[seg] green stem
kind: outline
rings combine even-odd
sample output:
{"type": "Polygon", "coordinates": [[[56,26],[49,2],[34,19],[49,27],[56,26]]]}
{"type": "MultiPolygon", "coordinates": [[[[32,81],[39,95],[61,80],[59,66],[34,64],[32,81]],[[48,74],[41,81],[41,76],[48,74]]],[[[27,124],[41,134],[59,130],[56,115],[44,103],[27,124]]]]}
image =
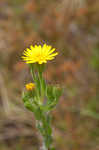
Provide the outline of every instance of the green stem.
{"type": "MultiPolygon", "coordinates": [[[[34,70],[33,66],[31,66],[31,71],[32,77],[37,87],[37,77],[34,70]]],[[[36,92],[38,101],[40,102],[40,97],[39,90],[40,89],[36,88],[36,92]]]]}
{"type": "Polygon", "coordinates": [[[40,82],[41,95],[41,101],[43,101],[44,97],[44,92],[43,83],[43,79],[42,72],[39,71],[38,74],[40,82]]]}
{"type": "MultiPolygon", "coordinates": [[[[38,120],[38,115],[36,116],[38,121],[37,122],[37,127],[39,130],[43,138],[43,150],[52,150],[52,133],[51,124],[50,117],[48,113],[43,112],[43,109],[40,114],[40,118],[38,120]]],[[[37,86],[36,90],[37,94],[37,99],[41,102],[40,106],[42,104],[43,106],[43,102],[46,88],[45,80],[43,78],[43,71],[42,66],[37,66],[38,68],[37,67],[38,72],[38,76],[36,76],[35,71],[32,65],[31,67],[31,71],[33,79],[37,86]],[[41,88],[38,88],[39,87],[41,88]]],[[[38,104],[39,103],[35,104],[38,105],[38,104]]]]}
{"type": "Polygon", "coordinates": [[[32,66],[31,67],[31,72],[33,80],[36,81],[36,78],[34,70],[32,66]]]}
{"type": "Polygon", "coordinates": [[[43,148],[44,146],[43,150],[51,150],[52,144],[52,131],[50,121],[47,119],[49,118],[48,114],[43,114],[41,117],[41,119],[38,123],[37,129],[38,128],[43,138],[43,148]]]}

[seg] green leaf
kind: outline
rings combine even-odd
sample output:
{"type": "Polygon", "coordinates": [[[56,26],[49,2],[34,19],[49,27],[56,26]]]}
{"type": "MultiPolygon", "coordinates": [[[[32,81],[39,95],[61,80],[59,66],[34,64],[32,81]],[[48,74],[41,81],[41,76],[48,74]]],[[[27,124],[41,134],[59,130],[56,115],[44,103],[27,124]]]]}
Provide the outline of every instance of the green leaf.
{"type": "Polygon", "coordinates": [[[59,88],[60,87],[50,86],[49,85],[47,86],[46,95],[48,100],[46,104],[47,105],[42,106],[42,109],[45,111],[49,111],[53,109],[57,104],[61,95],[62,95],[63,89],[59,88]]]}
{"type": "Polygon", "coordinates": [[[54,101],[58,100],[60,96],[61,96],[63,91],[62,90],[61,88],[53,86],[48,86],[46,92],[46,93],[48,100],[48,104],[52,103],[54,101]]]}
{"type": "Polygon", "coordinates": [[[62,92],[63,92],[61,88],[55,87],[53,88],[53,92],[57,101],[59,98],[62,94],[62,92]]]}
{"type": "Polygon", "coordinates": [[[51,100],[52,102],[55,97],[53,93],[53,86],[48,86],[50,85],[47,86],[46,95],[48,99],[47,103],[51,103],[51,100]]]}
{"type": "Polygon", "coordinates": [[[27,100],[24,104],[25,107],[29,110],[33,112],[35,112],[35,107],[33,107],[27,100]]]}
{"type": "Polygon", "coordinates": [[[34,91],[30,91],[24,92],[22,94],[22,98],[23,102],[25,102],[29,100],[29,99],[34,97],[35,95],[35,89],[34,91]]]}

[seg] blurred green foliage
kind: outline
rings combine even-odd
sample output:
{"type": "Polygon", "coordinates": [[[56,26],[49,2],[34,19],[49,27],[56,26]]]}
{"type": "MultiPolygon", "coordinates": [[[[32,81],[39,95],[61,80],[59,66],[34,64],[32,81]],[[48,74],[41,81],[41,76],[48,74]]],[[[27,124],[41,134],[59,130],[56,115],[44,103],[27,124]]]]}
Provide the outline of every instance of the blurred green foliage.
{"type": "Polygon", "coordinates": [[[93,53],[91,60],[91,64],[93,68],[95,68],[98,72],[99,68],[99,47],[98,46],[93,50],[92,54],[93,53]]]}

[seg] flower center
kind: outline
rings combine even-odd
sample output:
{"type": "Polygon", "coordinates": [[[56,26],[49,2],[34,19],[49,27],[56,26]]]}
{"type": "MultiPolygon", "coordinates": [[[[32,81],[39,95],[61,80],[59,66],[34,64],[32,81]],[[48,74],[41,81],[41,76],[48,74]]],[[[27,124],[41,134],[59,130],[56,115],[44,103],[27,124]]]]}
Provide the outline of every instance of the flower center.
{"type": "Polygon", "coordinates": [[[42,61],[44,58],[41,54],[37,54],[37,57],[38,61],[42,61]]]}

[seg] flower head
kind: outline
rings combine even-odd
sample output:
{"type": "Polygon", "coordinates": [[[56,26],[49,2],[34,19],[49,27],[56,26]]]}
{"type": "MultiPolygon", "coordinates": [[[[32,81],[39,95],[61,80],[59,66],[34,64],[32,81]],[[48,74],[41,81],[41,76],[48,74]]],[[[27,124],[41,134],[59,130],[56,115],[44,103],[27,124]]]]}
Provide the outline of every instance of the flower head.
{"type": "Polygon", "coordinates": [[[32,91],[35,87],[35,84],[33,83],[29,83],[25,85],[25,86],[28,91],[32,91]]]}
{"type": "Polygon", "coordinates": [[[53,53],[55,50],[56,49],[51,47],[51,46],[44,44],[43,46],[39,45],[32,46],[31,44],[30,49],[28,47],[23,53],[22,59],[27,63],[36,63],[40,64],[47,63],[48,60],[50,60],[54,59],[55,56],[59,54],[57,52],[53,53]]]}

